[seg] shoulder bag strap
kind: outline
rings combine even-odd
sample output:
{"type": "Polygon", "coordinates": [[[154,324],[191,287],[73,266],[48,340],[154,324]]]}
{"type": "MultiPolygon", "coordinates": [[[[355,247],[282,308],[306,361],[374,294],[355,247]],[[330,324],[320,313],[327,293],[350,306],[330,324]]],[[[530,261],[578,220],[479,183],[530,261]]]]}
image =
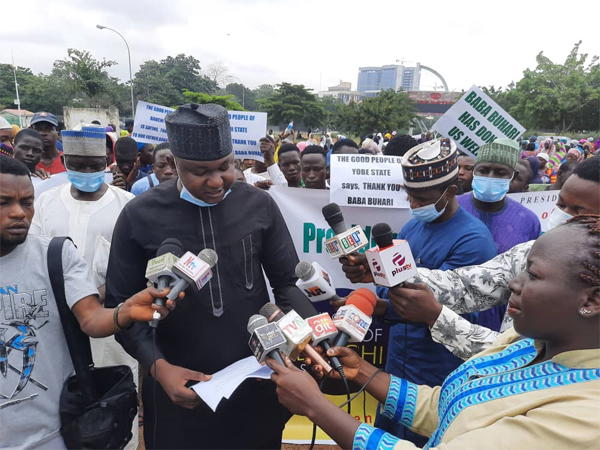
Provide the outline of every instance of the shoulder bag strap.
{"type": "Polygon", "coordinates": [[[81,329],[79,323],[67,304],[65,293],[62,254],[64,244],[68,237],[54,237],[49,244],[47,258],[48,270],[51,284],[65,337],[80,389],[85,399],[86,404],[90,404],[97,399],[95,385],[89,369],[93,368],[93,363],[89,338],[81,329]]]}
{"type": "Polygon", "coordinates": [[[149,187],[152,188],[154,187],[154,182],[151,176],[151,174],[148,174],[147,176],[149,184],[149,187]]]}

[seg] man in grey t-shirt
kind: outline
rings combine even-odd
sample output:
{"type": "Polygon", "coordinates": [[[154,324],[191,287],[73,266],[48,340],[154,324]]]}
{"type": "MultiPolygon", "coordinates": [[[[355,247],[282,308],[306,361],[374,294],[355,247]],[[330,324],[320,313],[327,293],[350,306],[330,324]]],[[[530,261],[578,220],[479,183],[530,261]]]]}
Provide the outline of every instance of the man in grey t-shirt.
{"type": "MultiPolygon", "coordinates": [[[[0,154],[0,448],[65,448],[60,434],[59,401],[63,383],[73,370],[60,319],[48,274],[47,253],[50,238],[27,234],[33,217],[34,191],[27,166],[18,161],[0,154]]],[[[112,309],[104,309],[98,300],[98,293],[88,275],[88,268],[72,243],[68,240],[63,247],[62,258],[66,300],[86,333],[98,337],[111,335],[121,327],[127,327],[133,320],[148,321],[152,316],[154,298],[166,294],[153,289],[147,289],[133,296],[122,304],[115,317],[112,309]]]]}

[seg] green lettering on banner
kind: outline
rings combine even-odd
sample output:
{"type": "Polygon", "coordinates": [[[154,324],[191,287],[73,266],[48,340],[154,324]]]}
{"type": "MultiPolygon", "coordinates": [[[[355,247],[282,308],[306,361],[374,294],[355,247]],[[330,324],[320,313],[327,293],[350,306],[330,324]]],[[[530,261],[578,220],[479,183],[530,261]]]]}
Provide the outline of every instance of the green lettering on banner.
{"type": "Polygon", "coordinates": [[[312,223],[304,223],[303,230],[303,253],[309,253],[310,245],[311,241],[315,240],[316,236],[316,226],[312,223]]]}
{"type": "Polygon", "coordinates": [[[325,238],[326,232],[325,234],[325,229],[321,228],[317,228],[316,245],[316,253],[322,253],[322,249],[323,241],[325,238]]]}

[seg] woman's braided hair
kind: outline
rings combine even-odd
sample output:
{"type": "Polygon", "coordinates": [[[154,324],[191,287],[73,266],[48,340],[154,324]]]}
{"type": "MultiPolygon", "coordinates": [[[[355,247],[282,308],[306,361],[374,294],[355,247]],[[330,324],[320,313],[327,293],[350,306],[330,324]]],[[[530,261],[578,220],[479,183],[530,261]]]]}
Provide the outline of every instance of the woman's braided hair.
{"type": "Polygon", "coordinates": [[[584,254],[581,263],[581,268],[579,274],[579,278],[586,283],[596,286],[600,286],[600,215],[579,215],[570,219],[566,225],[576,225],[586,230],[589,238],[584,248],[584,254]]]}

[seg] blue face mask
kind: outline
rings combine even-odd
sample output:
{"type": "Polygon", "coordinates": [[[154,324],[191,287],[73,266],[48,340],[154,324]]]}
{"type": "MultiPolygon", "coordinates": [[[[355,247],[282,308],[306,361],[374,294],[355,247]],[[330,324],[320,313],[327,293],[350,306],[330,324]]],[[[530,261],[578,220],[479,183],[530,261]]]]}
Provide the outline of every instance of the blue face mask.
{"type": "Polygon", "coordinates": [[[89,173],[85,173],[71,170],[67,168],[67,175],[68,179],[77,190],[84,192],[95,192],[99,190],[104,183],[105,179],[105,172],[103,171],[89,173]]]}
{"type": "Polygon", "coordinates": [[[443,196],[446,191],[445,191],[435,203],[429,204],[418,208],[410,209],[411,216],[416,219],[423,222],[432,222],[441,216],[445,211],[447,204],[438,212],[435,206],[443,196]]]}
{"type": "MultiPolygon", "coordinates": [[[[199,199],[194,196],[181,184],[182,188],[180,192],[180,198],[191,203],[201,207],[211,207],[217,205],[218,203],[211,204],[203,201],[199,199]]],[[[228,196],[232,189],[229,189],[224,195],[223,200],[228,196]]]]}
{"type": "Polygon", "coordinates": [[[480,176],[475,175],[473,178],[472,185],[473,194],[475,198],[483,202],[492,203],[500,201],[505,197],[508,192],[510,187],[511,179],[501,178],[496,178],[480,176]]]}

